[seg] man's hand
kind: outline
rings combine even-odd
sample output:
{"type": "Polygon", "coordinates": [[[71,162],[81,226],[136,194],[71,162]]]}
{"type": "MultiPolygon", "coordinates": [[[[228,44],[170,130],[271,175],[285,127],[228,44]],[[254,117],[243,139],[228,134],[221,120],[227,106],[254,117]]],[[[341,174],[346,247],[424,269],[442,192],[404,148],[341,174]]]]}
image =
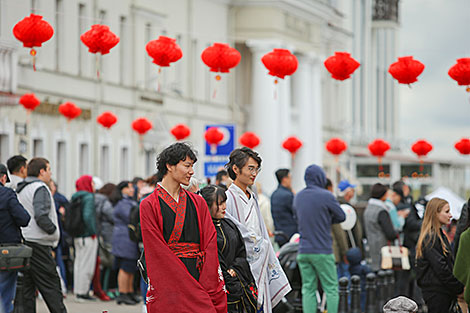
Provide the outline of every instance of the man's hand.
{"type": "Polygon", "coordinates": [[[236,272],[232,269],[228,269],[227,271],[232,277],[236,277],[237,276],[236,272]]]}

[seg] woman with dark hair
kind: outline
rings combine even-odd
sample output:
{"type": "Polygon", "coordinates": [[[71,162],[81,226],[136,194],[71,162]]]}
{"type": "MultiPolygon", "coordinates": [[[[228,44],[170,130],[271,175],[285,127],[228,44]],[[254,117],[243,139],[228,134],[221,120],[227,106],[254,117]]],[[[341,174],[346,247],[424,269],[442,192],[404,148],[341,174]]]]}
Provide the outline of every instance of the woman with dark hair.
{"type": "Polygon", "coordinates": [[[112,240],[112,253],[115,257],[114,262],[114,267],[118,271],[118,287],[120,295],[116,299],[118,305],[122,303],[132,305],[136,304],[140,301],[134,294],[133,281],[135,272],[137,271],[137,260],[139,257],[139,250],[136,242],[131,241],[128,230],[128,225],[130,222],[130,215],[132,208],[138,205],[133,199],[135,189],[130,181],[123,181],[118,184],[110,202],[115,202],[113,215],[114,217],[114,226],[112,240]]]}
{"type": "Polygon", "coordinates": [[[246,252],[244,242],[239,230],[231,220],[225,218],[225,213],[227,196],[224,189],[215,185],[210,185],[201,189],[200,193],[206,202],[212,217],[217,233],[217,241],[219,261],[222,271],[227,290],[228,313],[247,313],[256,312],[257,296],[257,290],[253,276],[246,258],[246,252]]]}
{"type": "Polygon", "coordinates": [[[452,217],[448,202],[442,199],[436,198],[432,198],[428,203],[425,210],[421,231],[416,248],[416,265],[417,281],[418,285],[422,290],[423,297],[428,308],[428,313],[443,313],[448,312],[451,306],[458,296],[462,296],[464,286],[453,274],[454,258],[450,244],[445,234],[442,229],[442,226],[449,224],[452,217]]]}

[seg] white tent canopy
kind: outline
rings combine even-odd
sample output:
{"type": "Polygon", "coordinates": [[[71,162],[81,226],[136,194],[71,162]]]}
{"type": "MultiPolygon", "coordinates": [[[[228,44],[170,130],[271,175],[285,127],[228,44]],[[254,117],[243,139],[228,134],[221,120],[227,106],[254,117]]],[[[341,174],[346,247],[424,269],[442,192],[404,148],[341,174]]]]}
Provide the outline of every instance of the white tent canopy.
{"type": "Polygon", "coordinates": [[[453,219],[457,220],[460,218],[462,207],[463,205],[466,201],[446,187],[440,187],[436,189],[436,190],[429,194],[424,197],[428,201],[432,199],[433,198],[440,198],[445,200],[449,203],[450,207],[450,211],[453,219]]]}

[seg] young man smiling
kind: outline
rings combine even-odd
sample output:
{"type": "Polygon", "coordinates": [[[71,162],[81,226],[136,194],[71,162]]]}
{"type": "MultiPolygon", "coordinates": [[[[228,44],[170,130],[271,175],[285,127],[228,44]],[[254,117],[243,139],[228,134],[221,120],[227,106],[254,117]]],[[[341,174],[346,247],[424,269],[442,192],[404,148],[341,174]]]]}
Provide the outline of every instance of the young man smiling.
{"type": "Polygon", "coordinates": [[[189,185],[191,177],[194,173],[193,166],[197,159],[195,154],[186,143],[175,143],[161,152],[157,159],[158,176],[161,181],[153,193],[143,200],[140,206],[141,225],[149,282],[147,297],[147,309],[149,313],[160,312],[175,312],[218,313],[227,312],[227,301],[222,273],[219,266],[216,231],[207,205],[203,198],[193,193],[185,191],[180,185],[189,185]]]}
{"type": "Polygon", "coordinates": [[[248,261],[258,289],[258,312],[272,312],[272,308],[291,290],[289,283],[276,257],[268,235],[266,227],[262,218],[256,195],[248,188],[253,185],[257,176],[261,169],[261,159],[257,153],[248,148],[235,149],[230,155],[229,162],[226,166],[229,175],[233,182],[227,190],[227,217],[231,219],[238,227],[243,237],[245,243],[248,261]]]}

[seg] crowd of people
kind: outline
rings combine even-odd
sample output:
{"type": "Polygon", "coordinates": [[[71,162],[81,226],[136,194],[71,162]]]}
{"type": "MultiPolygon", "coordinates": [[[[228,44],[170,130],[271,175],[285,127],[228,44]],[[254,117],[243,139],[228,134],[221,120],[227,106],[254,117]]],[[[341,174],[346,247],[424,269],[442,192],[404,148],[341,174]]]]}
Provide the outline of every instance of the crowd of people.
{"type": "MultiPolygon", "coordinates": [[[[360,275],[363,292],[366,274],[387,268],[383,247],[400,246],[399,263],[394,258],[391,267],[395,270],[396,286],[395,294],[415,300],[420,310],[427,306],[427,312],[446,312],[458,303],[463,307],[470,302],[470,238],[468,204],[464,205],[460,219],[451,223],[450,205],[443,199],[412,201],[410,186],[399,180],[390,186],[378,183],[372,186],[366,207],[353,206],[356,186],[345,180],[340,181],[335,189],[320,166],[312,165],[305,170],[305,188],[297,192],[292,189],[292,176],[289,169],[279,169],[274,175],[279,184],[269,199],[255,182],[262,165],[261,155],[248,148],[235,149],[230,155],[229,161],[215,178],[215,182],[202,185],[194,176],[195,153],[188,144],[179,142],[164,149],[157,157],[157,173],[146,179],[137,177],[132,180],[105,184],[97,177],[83,175],[76,180],[76,192],[67,200],[53,180],[49,161],[43,158],[27,159],[19,155],[11,157],[6,165],[0,164],[0,245],[22,244],[32,249],[29,268],[22,271],[21,303],[14,301],[18,270],[0,270],[1,313],[11,313],[14,305],[22,305],[25,312],[35,312],[37,291],[41,294],[50,312],[67,312],[63,299],[71,290],[77,302],[115,300],[118,304],[135,305],[143,301],[143,312],[186,312],[190,307],[192,312],[272,312],[291,290],[291,285],[274,251],[293,242],[298,242],[297,262],[301,277],[303,312],[317,312],[320,285],[329,313],[338,312],[338,279],[343,276],[360,275]],[[344,227],[347,207],[353,209],[356,220],[350,227],[344,227]]],[[[365,310],[365,294],[361,298],[361,308],[365,310]]]]}

